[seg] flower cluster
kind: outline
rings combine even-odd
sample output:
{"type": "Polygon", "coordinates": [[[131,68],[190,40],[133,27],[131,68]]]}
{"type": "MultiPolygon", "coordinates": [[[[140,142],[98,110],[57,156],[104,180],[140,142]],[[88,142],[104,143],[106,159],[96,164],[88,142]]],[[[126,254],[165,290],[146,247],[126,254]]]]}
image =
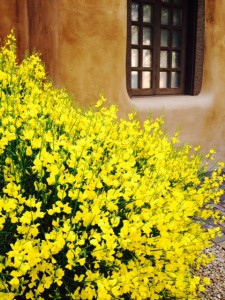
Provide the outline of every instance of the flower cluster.
{"type": "Polygon", "coordinates": [[[176,134],[170,141],[162,129],[163,121],[162,117],[154,121],[147,119],[142,127],[132,113],[127,120],[117,118],[117,109],[113,105],[107,108],[102,105],[105,99],[101,96],[95,107],[85,110],[75,107],[66,92],[54,89],[47,79],[43,65],[37,53],[26,57],[19,66],[16,60],[15,38],[11,33],[0,53],[0,299],[97,299],[101,300],[120,299],[197,299],[197,290],[203,290],[208,281],[192,274],[192,270],[212,259],[203,255],[202,250],[210,245],[210,241],[219,230],[215,229],[205,231],[197,220],[212,217],[219,220],[220,216],[216,214],[208,203],[219,201],[221,193],[219,186],[223,179],[220,174],[221,166],[213,173],[212,177],[202,180],[200,174],[206,167],[197,151],[192,153],[189,145],[178,146],[178,138],[176,134]]]}

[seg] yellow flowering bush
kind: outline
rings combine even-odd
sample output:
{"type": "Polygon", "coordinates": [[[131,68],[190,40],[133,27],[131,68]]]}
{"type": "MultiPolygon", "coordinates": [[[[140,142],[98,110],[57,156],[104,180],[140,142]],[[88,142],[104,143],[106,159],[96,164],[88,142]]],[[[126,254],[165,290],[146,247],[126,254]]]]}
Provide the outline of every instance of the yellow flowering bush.
{"type": "Polygon", "coordinates": [[[70,97],[64,91],[54,89],[46,78],[45,69],[37,54],[26,57],[21,64],[17,63],[14,34],[10,34],[0,53],[0,299],[97,299],[101,300],[120,299],[197,299],[197,290],[203,290],[209,280],[193,275],[192,270],[212,260],[201,253],[204,248],[210,246],[211,239],[215,237],[218,229],[204,230],[196,219],[220,218],[212,209],[209,203],[219,201],[221,193],[219,186],[223,179],[220,167],[204,180],[200,176],[207,168],[197,150],[191,155],[191,147],[187,145],[178,147],[178,137],[168,138],[162,129],[163,121],[162,117],[154,121],[147,119],[142,127],[131,113],[128,120],[116,118],[117,109],[113,105],[108,108],[103,107],[101,103],[105,100],[102,94],[95,107],[85,110],[73,106],[70,97]]]}

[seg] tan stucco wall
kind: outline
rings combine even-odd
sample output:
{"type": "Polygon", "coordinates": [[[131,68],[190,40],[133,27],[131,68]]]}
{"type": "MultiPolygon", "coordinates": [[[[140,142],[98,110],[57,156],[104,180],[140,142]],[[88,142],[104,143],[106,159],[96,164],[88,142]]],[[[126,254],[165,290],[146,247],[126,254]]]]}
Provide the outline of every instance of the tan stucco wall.
{"type": "Polygon", "coordinates": [[[14,29],[16,34],[17,39],[18,55],[19,59],[21,60],[24,54],[28,49],[28,32],[29,30],[27,24],[27,0],[0,0],[0,43],[2,44],[9,33],[10,33],[11,29],[14,29]]]}
{"type": "Polygon", "coordinates": [[[125,114],[135,106],[142,120],[146,118],[150,110],[155,117],[164,113],[166,125],[170,134],[177,128],[181,128],[181,137],[182,141],[200,144],[203,150],[207,151],[212,147],[216,148],[218,158],[225,160],[225,34],[224,23],[225,1],[217,0],[206,0],[206,30],[203,87],[199,96],[173,96],[138,98],[130,99],[126,90],[126,0],[116,0],[110,1],[106,0],[0,0],[0,37],[5,36],[7,32],[13,25],[17,30],[20,57],[26,48],[30,50],[35,48],[41,52],[48,71],[56,86],[64,87],[73,94],[76,100],[85,106],[95,103],[100,92],[104,90],[109,102],[118,104],[120,115],[125,114]]]}
{"type": "Polygon", "coordinates": [[[59,56],[57,43],[58,41],[58,31],[57,26],[58,22],[57,17],[57,4],[58,0],[27,0],[27,27],[29,28],[28,45],[29,51],[31,52],[35,50],[41,53],[42,59],[51,78],[55,83],[58,81],[58,54],[59,56]]]}
{"type": "Polygon", "coordinates": [[[83,103],[91,104],[95,103],[101,91],[105,92],[110,102],[120,103],[120,107],[122,111],[128,110],[130,100],[127,95],[126,88],[126,71],[125,67],[126,47],[126,0],[118,0],[110,1],[110,6],[108,0],[89,1],[69,0],[67,1],[60,1],[58,13],[59,46],[58,51],[63,54],[59,56],[60,77],[62,82],[66,82],[66,87],[73,91],[76,98],[83,103]]]}

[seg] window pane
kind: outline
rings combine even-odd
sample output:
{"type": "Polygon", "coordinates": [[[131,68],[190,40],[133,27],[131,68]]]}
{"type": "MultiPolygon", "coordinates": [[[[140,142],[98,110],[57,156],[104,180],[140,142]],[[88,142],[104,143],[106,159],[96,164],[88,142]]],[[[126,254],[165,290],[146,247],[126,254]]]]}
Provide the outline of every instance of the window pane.
{"type": "Polygon", "coordinates": [[[161,46],[163,47],[167,47],[169,44],[169,30],[166,29],[162,29],[161,32],[161,46]]]}
{"type": "Polygon", "coordinates": [[[139,40],[139,33],[138,35],[139,31],[139,27],[137,26],[132,26],[132,44],[138,44],[139,40]]]}
{"type": "Polygon", "coordinates": [[[142,88],[150,88],[151,86],[150,81],[151,77],[151,73],[149,72],[142,72],[142,88]]]}
{"type": "Polygon", "coordinates": [[[168,86],[168,76],[167,72],[160,72],[160,77],[159,88],[167,88],[168,86]]]}
{"type": "Polygon", "coordinates": [[[172,46],[175,47],[181,47],[181,31],[175,30],[173,32],[172,46]]]}
{"type": "Polygon", "coordinates": [[[168,25],[169,23],[169,9],[164,7],[163,7],[161,11],[161,24],[164,25],[168,25]]]}
{"type": "Polygon", "coordinates": [[[149,50],[144,49],[143,52],[143,61],[142,63],[143,67],[151,67],[151,51],[149,50]]]}
{"type": "Polygon", "coordinates": [[[143,22],[147,22],[151,23],[152,21],[152,6],[148,4],[144,4],[143,7],[143,22]]]}
{"type": "Polygon", "coordinates": [[[183,4],[183,0],[174,0],[174,4],[177,5],[182,5],[183,4]]]}
{"type": "Polygon", "coordinates": [[[135,2],[132,2],[131,9],[131,17],[132,21],[138,21],[139,11],[139,4],[135,2]]]}
{"type": "Polygon", "coordinates": [[[179,26],[182,25],[182,9],[174,9],[173,16],[173,25],[179,26]]]}
{"type": "Polygon", "coordinates": [[[168,68],[168,51],[160,51],[160,68],[168,68]]]}
{"type": "Polygon", "coordinates": [[[172,68],[179,68],[180,66],[180,52],[174,51],[172,51],[172,68]]]}
{"type": "Polygon", "coordinates": [[[138,72],[136,71],[132,71],[131,74],[131,78],[132,76],[131,81],[131,86],[133,89],[138,88],[138,72]]]}
{"type": "Polygon", "coordinates": [[[132,49],[131,64],[132,67],[138,67],[139,58],[138,55],[138,49],[132,49]]]}
{"type": "Polygon", "coordinates": [[[172,72],[171,75],[171,88],[179,88],[180,84],[180,74],[177,72],[172,72]]]}
{"type": "Polygon", "coordinates": [[[143,27],[143,45],[151,45],[151,28],[147,27],[143,27]]]}

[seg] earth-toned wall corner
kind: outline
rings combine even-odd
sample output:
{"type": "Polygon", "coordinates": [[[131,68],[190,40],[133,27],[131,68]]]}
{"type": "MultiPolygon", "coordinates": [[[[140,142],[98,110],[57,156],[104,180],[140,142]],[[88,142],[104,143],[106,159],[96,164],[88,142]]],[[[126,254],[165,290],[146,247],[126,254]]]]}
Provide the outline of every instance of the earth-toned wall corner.
{"type": "Polygon", "coordinates": [[[24,54],[29,50],[29,33],[27,15],[27,0],[0,0],[0,44],[2,45],[7,36],[11,31],[13,29],[15,33],[17,40],[17,49],[19,61],[23,60],[24,54]]]}
{"type": "Polygon", "coordinates": [[[83,105],[89,105],[95,103],[98,98],[101,91],[103,91],[109,102],[119,104],[121,112],[129,110],[131,106],[131,102],[127,94],[126,85],[126,17],[127,19],[126,1],[117,0],[111,1],[109,6],[108,0],[89,1],[69,0],[68,1],[58,0],[58,24],[59,46],[58,50],[59,54],[59,61],[57,61],[60,71],[60,79],[79,101],[83,105]]]}

